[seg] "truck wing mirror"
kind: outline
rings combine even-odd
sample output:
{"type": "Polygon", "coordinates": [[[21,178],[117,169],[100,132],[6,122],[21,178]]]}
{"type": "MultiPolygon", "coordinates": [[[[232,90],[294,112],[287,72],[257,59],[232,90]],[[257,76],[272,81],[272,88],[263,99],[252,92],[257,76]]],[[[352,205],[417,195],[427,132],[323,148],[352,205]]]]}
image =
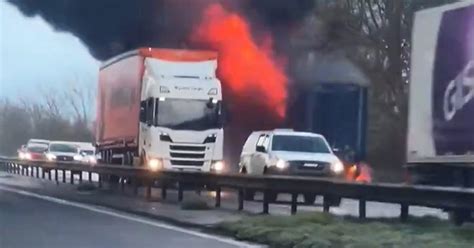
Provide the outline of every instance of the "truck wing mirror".
{"type": "Polygon", "coordinates": [[[140,107],[140,111],[139,115],[140,121],[141,122],[145,123],[146,121],[146,101],[141,101],[140,107]]]}

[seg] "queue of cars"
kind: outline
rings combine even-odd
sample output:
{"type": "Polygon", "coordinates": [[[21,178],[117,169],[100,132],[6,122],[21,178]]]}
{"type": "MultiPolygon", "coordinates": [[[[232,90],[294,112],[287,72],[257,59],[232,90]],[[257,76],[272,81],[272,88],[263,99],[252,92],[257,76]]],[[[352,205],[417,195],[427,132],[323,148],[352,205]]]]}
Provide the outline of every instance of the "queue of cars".
{"type": "Polygon", "coordinates": [[[43,140],[37,139],[30,139],[27,144],[22,146],[18,151],[18,157],[23,160],[55,161],[73,161],[85,163],[90,164],[96,164],[97,160],[95,151],[95,147],[90,143],[78,142],[56,141],[43,140]]]}

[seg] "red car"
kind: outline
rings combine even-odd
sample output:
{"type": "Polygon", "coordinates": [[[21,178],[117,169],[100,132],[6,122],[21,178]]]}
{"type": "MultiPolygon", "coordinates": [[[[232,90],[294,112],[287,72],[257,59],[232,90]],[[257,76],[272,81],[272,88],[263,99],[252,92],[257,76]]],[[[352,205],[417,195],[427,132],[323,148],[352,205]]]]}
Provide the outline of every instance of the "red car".
{"type": "Polygon", "coordinates": [[[44,160],[45,158],[45,153],[48,147],[46,146],[30,146],[23,149],[22,150],[19,155],[20,159],[29,160],[44,160]]]}

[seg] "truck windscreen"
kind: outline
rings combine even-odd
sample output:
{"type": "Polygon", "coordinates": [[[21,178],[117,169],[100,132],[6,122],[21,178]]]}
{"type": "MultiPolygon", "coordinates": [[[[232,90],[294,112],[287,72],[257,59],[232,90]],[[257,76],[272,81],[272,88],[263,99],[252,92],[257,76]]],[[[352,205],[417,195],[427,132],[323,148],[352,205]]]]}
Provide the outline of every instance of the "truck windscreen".
{"type": "Polygon", "coordinates": [[[166,99],[157,101],[156,115],[156,126],[165,127],[180,130],[203,130],[216,128],[220,128],[219,119],[220,107],[220,103],[209,104],[209,100],[179,99],[166,99]]]}

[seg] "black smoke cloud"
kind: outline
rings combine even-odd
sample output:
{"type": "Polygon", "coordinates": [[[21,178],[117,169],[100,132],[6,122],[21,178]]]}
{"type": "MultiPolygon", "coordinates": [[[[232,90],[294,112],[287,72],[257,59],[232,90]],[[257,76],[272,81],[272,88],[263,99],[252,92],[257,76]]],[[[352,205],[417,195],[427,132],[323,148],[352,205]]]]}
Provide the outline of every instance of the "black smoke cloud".
{"type": "MultiPolygon", "coordinates": [[[[274,36],[284,35],[286,28],[295,22],[303,18],[307,12],[313,8],[314,0],[133,0],[7,0],[12,4],[16,6],[27,16],[33,16],[40,15],[58,31],[70,32],[83,41],[95,58],[104,60],[120,53],[142,46],[180,48],[188,46],[187,41],[193,25],[198,22],[203,8],[212,3],[219,2],[228,8],[242,13],[258,26],[262,26],[273,32],[274,36]]],[[[279,38],[275,37],[278,43],[279,38]]]]}

